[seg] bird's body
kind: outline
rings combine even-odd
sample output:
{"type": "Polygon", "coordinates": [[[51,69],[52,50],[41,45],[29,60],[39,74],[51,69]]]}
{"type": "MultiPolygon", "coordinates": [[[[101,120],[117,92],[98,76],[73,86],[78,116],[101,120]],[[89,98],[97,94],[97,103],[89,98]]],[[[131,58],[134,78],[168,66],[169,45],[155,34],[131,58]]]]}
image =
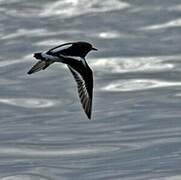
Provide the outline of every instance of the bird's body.
{"type": "Polygon", "coordinates": [[[92,50],[96,50],[98,49],[92,47],[92,45],[86,42],[75,42],[71,43],[67,43],[53,48],[45,52],[37,53],[34,54],[34,57],[39,60],[28,72],[28,74],[31,74],[45,69],[55,62],[60,62],[66,64],[70,70],[77,84],[78,91],[81,103],[82,103],[83,108],[89,119],[91,119],[92,104],[93,88],[93,74],[91,69],[87,63],[85,59],[85,57],[88,53],[88,52],[92,50]]]}

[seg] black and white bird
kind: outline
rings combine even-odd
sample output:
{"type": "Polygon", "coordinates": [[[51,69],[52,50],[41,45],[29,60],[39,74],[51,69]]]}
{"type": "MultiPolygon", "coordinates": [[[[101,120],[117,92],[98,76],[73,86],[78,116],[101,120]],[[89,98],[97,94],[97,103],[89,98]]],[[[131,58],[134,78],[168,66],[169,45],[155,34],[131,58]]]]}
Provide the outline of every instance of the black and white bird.
{"type": "Polygon", "coordinates": [[[28,72],[28,74],[31,74],[45,69],[55,62],[60,62],[66,64],[70,70],[77,84],[78,91],[81,103],[84,110],[88,118],[91,119],[92,104],[93,90],[93,73],[91,69],[87,63],[85,58],[88,53],[92,50],[98,50],[89,43],[85,42],[72,42],[70,43],[66,43],[53,48],[47,51],[34,54],[34,57],[39,60],[28,72]]]}

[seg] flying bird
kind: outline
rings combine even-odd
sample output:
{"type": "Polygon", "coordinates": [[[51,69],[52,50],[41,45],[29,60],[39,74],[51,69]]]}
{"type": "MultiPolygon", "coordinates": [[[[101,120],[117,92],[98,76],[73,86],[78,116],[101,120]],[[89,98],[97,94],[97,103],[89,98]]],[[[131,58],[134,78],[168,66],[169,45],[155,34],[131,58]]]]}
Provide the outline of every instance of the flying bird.
{"type": "Polygon", "coordinates": [[[84,110],[88,118],[91,119],[92,108],[93,86],[93,73],[91,69],[87,63],[85,58],[88,53],[92,50],[98,51],[97,50],[97,49],[87,42],[70,42],[72,43],[68,43],[62,44],[44,52],[35,53],[34,55],[35,59],[36,59],[40,60],[28,71],[28,74],[32,74],[42,70],[44,70],[52,64],[56,62],[60,62],[66,64],[70,70],[77,84],[78,92],[81,103],[84,110]]]}

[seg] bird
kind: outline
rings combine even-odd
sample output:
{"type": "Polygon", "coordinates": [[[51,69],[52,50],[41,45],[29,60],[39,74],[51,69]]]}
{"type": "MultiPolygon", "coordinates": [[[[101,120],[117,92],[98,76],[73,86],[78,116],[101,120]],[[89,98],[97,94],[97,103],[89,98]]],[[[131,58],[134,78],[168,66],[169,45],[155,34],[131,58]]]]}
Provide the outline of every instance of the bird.
{"type": "Polygon", "coordinates": [[[47,51],[42,52],[34,53],[33,57],[39,61],[27,72],[28,75],[38,72],[47,68],[52,64],[56,62],[60,62],[67,65],[77,84],[77,88],[79,97],[84,111],[88,118],[89,119],[91,119],[92,110],[93,88],[93,72],[92,70],[87,63],[85,58],[88,53],[93,50],[95,51],[99,50],[97,48],[93,47],[93,45],[87,42],[81,41],[77,41],[79,42],[71,42],[62,44],[51,49],[47,51]]]}

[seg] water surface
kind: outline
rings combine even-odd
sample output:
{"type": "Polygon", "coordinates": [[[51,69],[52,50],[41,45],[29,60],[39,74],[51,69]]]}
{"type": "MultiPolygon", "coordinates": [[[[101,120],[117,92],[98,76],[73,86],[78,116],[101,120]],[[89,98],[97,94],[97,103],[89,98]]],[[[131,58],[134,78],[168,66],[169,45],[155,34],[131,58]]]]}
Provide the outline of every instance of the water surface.
{"type": "Polygon", "coordinates": [[[0,179],[5,180],[58,180],[62,179],[95,180],[177,180],[181,179],[181,102],[181,36],[180,32],[181,22],[181,0],[159,0],[155,1],[131,0],[122,1],[118,0],[93,1],[85,0],[61,0],[57,1],[39,0],[24,1],[20,0],[0,0],[0,101],[0,179]],[[68,69],[62,64],[53,64],[48,70],[28,76],[26,73],[35,62],[32,56],[33,52],[38,52],[66,42],[81,40],[88,41],[100,50],[88,55],[87,60],[94,72],[95,85],[94,92],[93,121],[89,121],[82,110],[77,96],[76,85],[68,69]]]}

